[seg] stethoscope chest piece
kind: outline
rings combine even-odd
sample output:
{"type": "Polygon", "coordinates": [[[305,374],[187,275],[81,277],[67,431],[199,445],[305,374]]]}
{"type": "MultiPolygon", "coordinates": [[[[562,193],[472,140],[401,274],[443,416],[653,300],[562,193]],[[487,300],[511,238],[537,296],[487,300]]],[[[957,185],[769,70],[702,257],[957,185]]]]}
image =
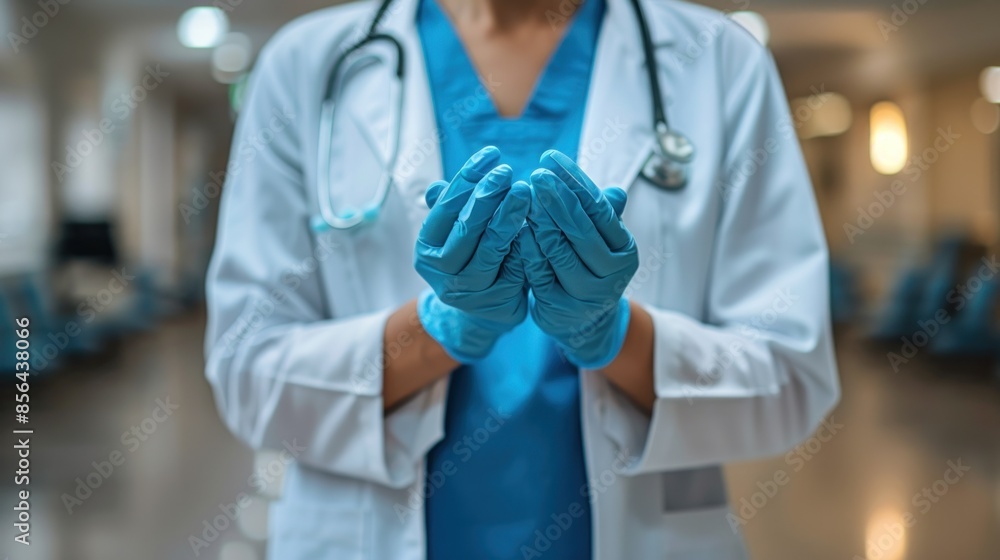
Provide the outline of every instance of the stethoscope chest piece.
{"type": "Polygon", "coordinates": [[[690,139],[677,131],[661,125],[656,127],[656,145],[643,165],[642,176],[656,187],[666,190],[681,190],[687,185],[689,178],[689,167],[695,156],[695,148],[690,139]]]}

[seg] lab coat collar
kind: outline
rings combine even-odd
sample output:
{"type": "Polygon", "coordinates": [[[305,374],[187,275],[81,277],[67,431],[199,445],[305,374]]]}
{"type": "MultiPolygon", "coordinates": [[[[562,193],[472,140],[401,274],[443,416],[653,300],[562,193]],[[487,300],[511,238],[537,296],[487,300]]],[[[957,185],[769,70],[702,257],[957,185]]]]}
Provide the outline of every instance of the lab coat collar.
{"type": "MultiPolygon", "coordinates": [[[[606,22],[614,26],[620,36],[628,39],[630,50],[642,57],[641,37],[637,20],[630,0],[607,0],[606,22]]],[[[649,26],[651,38],[654,46],[659,47],[673,44],[675,40],[672,26],[667,22],[660,21],[660,11],[650,4],[654,2],[663,0],[640,0],[641,8],[649,26]]]]}
{"type": "MultiPolygon", "coordinates": [[[[640,37],[634,12],[630,4],[631,0],[606,0],[608,8],[605,17],[605,22],[613,25],[619,34],[634,39],[632,46],[641,55],[641,48],[640,37]]],[[[394,0],[384,19],[383,28],[398,36],[405,34],[415,34],[414,24],[420,0],[394,0]]],[[[655,46],[665,46],[673,43],[675,39],[672,26],[664,24],[658,20],[658,11],[652,8],[649,0],[640,0],[644,14],[649,22],[651,37],[655,46]]]]}

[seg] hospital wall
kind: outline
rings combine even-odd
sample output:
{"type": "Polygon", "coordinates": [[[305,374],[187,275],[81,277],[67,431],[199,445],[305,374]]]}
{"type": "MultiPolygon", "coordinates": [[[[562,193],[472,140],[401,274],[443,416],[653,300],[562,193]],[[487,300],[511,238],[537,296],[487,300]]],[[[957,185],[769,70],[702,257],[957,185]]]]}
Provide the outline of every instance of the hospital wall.
{"type": "Polygon", "coordinates": [[[976,128],[970,109],[981,95],[978,77],[982,66],[968,67],[942,78],[922,84],[910,85],[882,95],[852,101],[854,117],[851,128],[837,137],[802,140],[802,148],[811,173],[832,256],[859,269],[859,288],[866,300],[868,312],[874,312],[889,295],[901,272],[926,262],[937,238],[947,234],[963,234],[986,246],[996,245],[1000,212],[1000,176],[997,162],[1000,157],[999,133],[984,133],[976,128]],[[901,105],[908,125],[909,161],[902,173],[888,176],[879,174],[872,166],[870,152],[870,122],[868,116],[872,104],[885,98],[901,105]]]}
{"type": "MultiPolygon", "coordinates": [[[[930,113],[934,122],[940,127],[951,128],[958,137],[953,148],[943,153],[936,163],[930,164],[929,175],[933,186],[929,192],[930,222],[935,228],[967,227],[974,236],[987,245],[997,242],[1000,202],[1000,180],[997,163],[1000,159],[1000,133],[985,134],[975,127],[971,109],[975,101],[981,97],[978,75],[969,72],[959,79],[946,81],[931,86],[930,113]]],[[[925,146],[931,146],[930,138],[925,138],[925,146]]]]}
{"type": "MultiPolygon", "coordinates": [[[[112,225],[113,241],[124,263],[150,272],[163,290],[177,290],[182,281],[201,283],[201,279],[189,277],[205,267],[214,226],[216,195],[192,217],[181,214],[182,203],[192,204],[192,191],[209,183],[209,163],[223,171],[233,119],[223,87],[201,98],[201,92],[191,92],[171,76],[151,89],[142,85],[148,67],[160,65],[126,36],[93,37],[91,29],[53,30],[79,40],[57,45],[39,44],[54,53],[0,54],[0,122],[17,133],[3,136],[0,153],[0,277],[47,273],[53,269],[64,222],[108,222],[112,225]]],[[[163,70],[177,76],[181,69],[169,64],[163,70]]]]}

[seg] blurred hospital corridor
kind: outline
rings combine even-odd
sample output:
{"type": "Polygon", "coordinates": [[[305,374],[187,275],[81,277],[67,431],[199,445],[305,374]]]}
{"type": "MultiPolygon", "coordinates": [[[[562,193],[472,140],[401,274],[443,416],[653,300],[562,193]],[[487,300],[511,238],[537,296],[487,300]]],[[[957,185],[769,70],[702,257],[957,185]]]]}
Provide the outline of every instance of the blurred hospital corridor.
{"type": "MultiPolygon", "coordinates": [[[[332,62],[336,53],[299,52],[294,64],[277,64],[268,44],[285,25],[340,0],[0,0],[0,382],[0,428],[8,432],[0,457],[0,560],[264,560],[275,539],[273,505],[295,474],[304,442],[288,436],[282,448],[254,451],[230,431],[234,423],[261,436],[269,427],[224,409],[243,399],[269,412],[294,401],[313,420],[328,410],[302,393],[259,394],[241,383],[206,379],[206,325],[213,298],[230,297],[232,328],[214,341],[223,362],[271,351],[266,366],[303,365],[277,344],[241,345],[255,335],[257,311],[272,331],[299,334],[311,325],[299,317],[273,328],[286,310],[272,291],[265,310],[228,278],[212,281],[209,264],[228,223],[227,249],[246,258],[217,265],[232,276],[270,275],[288,289],[295,312],[312,313],[307,296],[352,318],[393,299],[385,293],[417,277],[410,242],[400,259],[386,251],[387,239],[415,235],[426,194],[398,187],[432,150],[403,153],[393,173],[371,173],[371,184],[331,197],[329,184],[342,185],[384,161],[378,143],[392,144],[392,112],[350,105],[336,122],[329,103],[335,79],[320,75],[325,91],[305,91],[288,77],[317,57],[332,62]],[[254,212],[220,212],[225,191],[265,164],[282,171],[262,181],[254,212]],[[252,111],[251,77],[269,61],[261,95],[311,104],[304,114],[266,98],[252,111]],[[349,134],[299,140],[289,130],[334,122],[352,127],[349,134]],[[327,233],[348,264],[383,258],[356,269],[318,257],[327,233]],[[283,195],[301,173],[308,210],[283,195]],[[364,170],[333,171],[329,152],[364,170]],[[374,215],[380,231],[368,238],[340,225],[370,227],[374,215]],[[338,286],[336,297],[309,292],[311,283],[338,286]],[[291,152],[327,148],[301,165],[291,152]],[[313,176],[313,166],[331,170],[323,180],[313,176]],[[310,255],[281,248],[319,247],[310,255]]],[[[586,105],[575,101],[579,86],[548,79],[579,113],[599,102],[623,112],[643,110],[639,127],[612,119],[578,150],[581,161],[631,146],[629,134],[649,135],[649,161],[635,149],[635,181],[622,224],[643,211],[646,240],[662,233],[663,247],[637,246],[642,256],[667,247],[661,268],[627,277],[644,294],[668,295],[704,314],[704,325],[760,337],[798,313],[832,333],[840,379],[839,402],[811,437],[781,456],[723,466],[733,534],[742,532],[752,560],[1000,560],[1000,0],[720,0],[637,0],[647,7],[670,6],[709,21],[686,41],[665,33],[644,41],[630,15],[622,44],[652,49],[667,88],[661,100],[677,129],[697,139],[696,110],[677,100],[702,100],[760,127],[737,134],[741,154],[667,135],[645,103],[609,103],[607,92],[649,96],[642,60],[594,66],[594,75],[620,70],[644,81],[641,89],[618,83],[590,89],[586,105]],[[759,94],[726,106],[729,92],[677,91],[676,77],[701,68],[740,70],[731,60],[710,61],[725,28],[762,51],[761,68],[778,70],[780,81],[740,74],[733,87],[783,93],[789,112],[781,118],[752,118],[759,94]],[[739,291],[770,273],[766,261],[799,239],[815,238],[811,262],[829,282],[829,295],[798,304],[798,294],[777,289],[773,305],[742,301],[739,291]],[[677,238],[724,216],[736,204],[758,205],[730,241],[743,249],[695,264],[726,240],[677,238]],[[782,221],[802,228],[770,229],[796,202],[743,187],[787,160],[795,165],[773,172],[819,208],[782,221]],[[689,280],[704,270],[712,275],[690,297],[646,284],[641,276],[689,280]],[[677,176],[714,158],[729,165],[718,181],[677,176]],[[750,320],[723,325],[712,304],[750,320]],[[786,233],[751,248],[764,231],[786,233]]],[[[792,421],[834,400],[832,366],[819,365],[808,379],[784,379],[783,389],[799,397],[779,431],[806,431],[792,421]],[[824,395],[809,392],[823,373],[829,374],[824,395]]],[[[480,131],[494,85],[491,73],[474,92],[422,120],[480,131]]],[[[706,527],[666,508],[654,512],[694,542],[709,541],[706,527]]],[[[346,98],[383,101],[397,89],[361,81],[343,86],[346,98]]],[[[444,0],[397,0],[434,19],[441,34],[444,0]]],[[[588,48],[602,46],[596,19],[567,37],[588,48]]],[[[329,469],[344,500],[370,499],[372,486],[339,486],[343,473],[329,469]]],[[[593,8],[634,5],[630,0],[562,0],[561,9],[593,8]]],[[[736,368],[759,356],[740,347],[723,351],[718,363],[736,368]]],[[[772,344],[793,354],[805,329],[789,328],[772,344]]],[[[422,536],[381,536],[369,531],[350,542],[421,542],[422,536]]],[[[349,348],[358,370],[352,389],[362,395],[370,365],[349,348]]],[[[406,59],[445,75],[454,68],[407,51],[406,59]]],[[[363,523],[350,519],[321,537],[333,542],[363,523]]],[[[647,559],[706,560],[682,549],[647,559]]],[[[496,131],[528,126],[497,112],[496,131]]],[[[678,440],[718,431],[686,425],[678,440]]],[[[314,338],[302,345],[325,359],[326,345],[314,338]]],[[[714,489],[692,484],[689,494],[712,497],[714,489]]],[[[636,404],[609,384],[613,402],[636,404]]],[[[308,549],[314,537],[306,527],[297,532],[308,549]]],[[[776,371],[795,361],[770,357],[776,371]]],[[[621,529],[654,532],[653,523],[621,529]]],[[[364,454],[350,466],[379,462],[364,454]]],[[[343,560],[384,560],[359,553],[343,560]]],[[[542,123],[533,134],[563,129],[542,123]]],[[[399,124],[404,141],[417,136],[399,124]]],[[[449,139],[436,129],[431,144],[449,139]]],[[[344,412],[348,425],[366,423],[344,412]]],[[[417,103],[400,97],[400,111],[417,103]]],[[[631,498],[649,498],[630,486],[631,498]]]]}

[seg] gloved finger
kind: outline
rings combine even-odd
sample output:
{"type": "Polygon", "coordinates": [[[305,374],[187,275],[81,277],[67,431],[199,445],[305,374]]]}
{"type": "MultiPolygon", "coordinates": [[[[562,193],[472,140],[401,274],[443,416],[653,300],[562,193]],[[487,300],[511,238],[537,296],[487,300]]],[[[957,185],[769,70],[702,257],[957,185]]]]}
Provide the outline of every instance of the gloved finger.
{"type": "Polygon", "coordinates": [[[440,195],[448,185],[448,183],[444,181],[435,181],[430,185],[425,193],[425,203],[429,209],[433,209],[437,202],[440,195]]]}
{"type": "Polygon", "coordinates": [[[571,299],[560,285],[550,264],[542,252],[535,238],[533,228],[529,226],[522,231],[515,242],[515,246],[522,259],[526,280],[530,290],[528,298],[531,316],[541,330],[552,335],[564,331],[567,324],[574,324],[578,320],[566,316],[570,311],[567,304],[571,299]]]}
{"type": "MultiPolygon", "coordinates": [[[[511,245],[523,226],[530,208],[531,194],[530,187],[523,181],[518,181],[512,185],[508,193],[491,219],[467,268],[471,271],[498,271],[511,249],[511,245]]],[[[491,283],[496,276],[492,274],[491,283]]]]}
{"type": "Polygon", "coordinates": [[[559,226],[541,206],[538,198],[538,188],[532,188],[533,198],[528,220],[540,250],[549,263],[554,274],[560,285],[572,296],[578,299],[584,299],[594,294],[589,293],[596,287],[592,282],[596,277],[585,265],[559,226]]]}
{"type": "Polygon", "coordinates": [[[491,221],[510,191],[513,171],[507,164],[501,164],[490,171],[477,185],[453,225],[451,232],[438,255],[438,265],[443,272],[456,274],[466,268],[477,249],[491,221]]]}
{"type": "Polygon", "coordinates": [[[533,192],[539,202],[538,206],[543,208],[570,244],[589,272],[598,277],[605,277],[621,269],[621,257],[609,249],[601,236],[583,209],[578,199],[556,175],[544,168],[534,172],[531,176],[533,192]]]}
{"type": "Polygon", "coordinates": [[[627,195],[625,191],[618,187],[608,187],[602,191],[611,204],[617,216],[621,218],[627,202],[627,195]]]}
{"type": "Polygon", "coordinates": [[[620,220],[619,214],[606,196],[571,158],[555,150],[547,150],[540,159],[540,166],[551,171],[564,182],[579,200],[584,210],[611,250],[616,251],[628,245],[631,240],[631,235],[620,220]]]}
{"type": "Polygon", "coordinates": [[[476,186],[500,161],[500,151],[495,147],[487,146],[476,153],[467,161],[444,190],[437,196],[437,201],[424,221],[419,237],[425,244],[434,247],[441,247],[449,237],[454,225],[476,186]]]}
{"type": "Polygon", "coordinates": [[[534,228],[529,226],[522,229],[515,242],[516,247],[515,251],[520,257],[525,277],[532,290],[538,295],[545,297],[550,296],[558,287],[557,280],[549,262],[541,250],[535,237],[534,228]]]}
{"type": "Polygon", "coordinates": [[[527,290],[527,279],[525,271],[523,244],[521,240],[526,230],[530,233],[530,227],[525,223],[512,241],[508,252],[501,267],[501,277],[508,283],[516,285],[521,285],[523,290],[527,290]]]}
{"type": "MultiPolygon", "coordinates": [[[[544,208],[544,204],[551,204],[551,195],[547,194],[541,195],[536,185],[531,188],[532,200],[527,219],[529,225],[531,229],[531,233],[540,253],[548,260],[550,256],[545,247],[554,252],[559,243],[564,239],[561,230],[544,208]]],[[[567,243],[567,249],[572,250],[567,243]]]]}

